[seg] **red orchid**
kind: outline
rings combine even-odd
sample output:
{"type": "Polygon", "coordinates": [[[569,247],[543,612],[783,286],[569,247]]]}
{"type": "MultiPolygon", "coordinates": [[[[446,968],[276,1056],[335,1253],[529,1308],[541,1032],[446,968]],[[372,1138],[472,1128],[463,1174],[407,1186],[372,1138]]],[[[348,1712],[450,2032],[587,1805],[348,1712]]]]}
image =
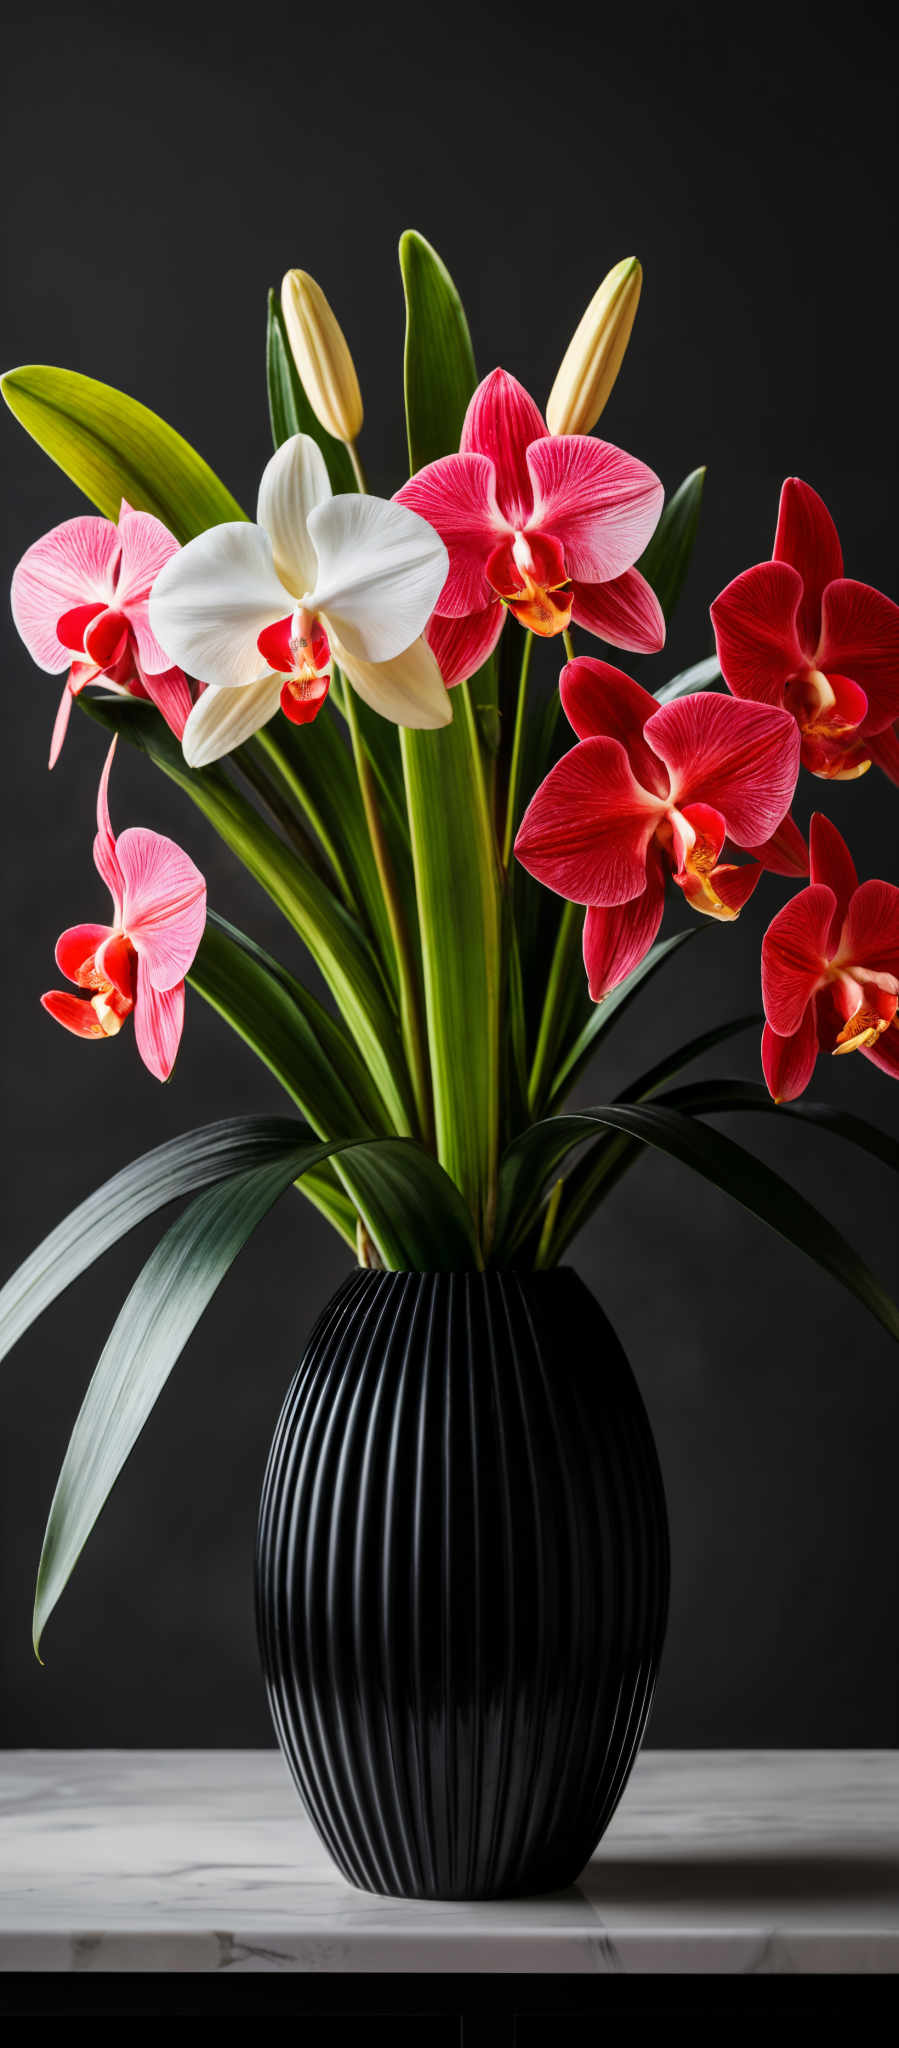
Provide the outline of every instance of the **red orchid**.
{"type": "Polygon", "coordinates": [[[582,434],[551,436],[535,402],[510,374],[498,367],[476,388],[465,416],[459,452],[426,465],[396,495],[437,530],[449,552],[449,571],[427,633],[447,685],[466,679],[484,662],[496,644],[508,610],[536,634],[549,638],[566,630],[571,620],[620,648],[653,653],[665,643],[664,617],[653,590],[633,565],[651,537],[661,512],[664,493],[658,478],[646,465],[610,444],[582,434]]]}
{"type": "Polygon", "coordinates": [[[810,827],[810,884],[783,907],[770,924],[762,945],[762,988],[766,1022],[762,1043],[762,1063],[768,1088],[775,1101],[789,1101],[800,1095],[809,1083],[819,1051],[842,1054],[857,1050],[886,1072],[899,1078],[899,888],[876,879],[859,884],[854,864],[842,836],[827,818],[816,812],[810,827]]]}
{"type": "Polygon", "coordinates": [[[56,945],[56,962],[63,973],[88,995],[53,990],[41,998],[43,1006],[63,1026],[79,1036],[98,1039],[116,1035],[133,1010],[138,1052],[151,1073],[162,1081],[169,1077],[180,1041],[184,1012],[184,978],[193,961],[206,921],[206,888],[202,875],[182,849],[169,839],[143,828],[129,828],[116,840],[112,832],[108,808],[108,782],[115,746],[113,741],[99,785],[94,861],[114,900],[113,925],[84,924],[65,930],[56,945]]]}
{"type": "Polygon", "coordinates": [[[78,516],[52,529],[28,549],[15,570],[12,585],[12,607],[15,624],[35,663],[49,673],[69,672],[53,728],[49,764],[53,768],[65,738],[73,698],[87,686],[101,682],[114,691],[151,698],[179,739],[193,704],[191,690],[181,669],[174,667],[149,626],[149,593],[162,566],[179,550],[179,544],[163,523],[148,513],[135,512],[123,498],[118,523],[95,516],[78,516]]]}
{"type": "Polygon", "coordinates": [[[772,560],[743,571],[715,600],[711,608],[721,670],[734,695],[785,706],[794,715],[802,736],[802,761],[811,772],[827,779],[853,779],[875,762],[899,783],[899,607],[876,589],[844,577],[840,541],[829,512],[816,492],[796,477],[783,484],[772,560]]]}
{"type": "Polygon", "coordinates": [[[548,774],[530,803],[515,842],[516,857],[539,881],[572,901],[585,904],[584,954],[592,999],[599,1000],[627,976],[649,950],[662,919],[666,873],[670,873],[694,909],[720,919],[734,919],[752,892],[764,866],[789,867],[794,827],[772,849],[768,844],[787,818],[799,768],[799,737],[794,721],[781,708],[739,703],[722,695],[691,694],[662,706],[626,674],[596,660],[580,658],[566,666],[560,679],[561,703],[580,741],[548,774]],[[726,839],[756,857],[741,867],[721,858],[726,839]]]}

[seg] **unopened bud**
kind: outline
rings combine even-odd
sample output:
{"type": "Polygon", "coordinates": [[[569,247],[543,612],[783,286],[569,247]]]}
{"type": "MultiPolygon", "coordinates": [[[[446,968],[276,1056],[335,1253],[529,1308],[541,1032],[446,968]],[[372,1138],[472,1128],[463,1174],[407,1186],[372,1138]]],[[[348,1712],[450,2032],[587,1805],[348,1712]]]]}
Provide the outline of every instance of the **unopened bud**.
{"type": "Polygon", "coordinates": [[[630,337],[642,286],[642,267],[633,256],[617,264],[604,279],[585,312],[568,347],[555,380],[546,408],[547,423],[552,434],[589,433],[598,421],[615,383],[630,337]]]}
{"type": "Polygon", "coordinates": [[[323,292],[311,276],[295,268],[284,275],[281,293],[282,309],[292,354],[309,402],[322,426],[335,438],[347,444],[355,443],[363,422],[362,400],[356,370],[344,334],[323,292]]]}

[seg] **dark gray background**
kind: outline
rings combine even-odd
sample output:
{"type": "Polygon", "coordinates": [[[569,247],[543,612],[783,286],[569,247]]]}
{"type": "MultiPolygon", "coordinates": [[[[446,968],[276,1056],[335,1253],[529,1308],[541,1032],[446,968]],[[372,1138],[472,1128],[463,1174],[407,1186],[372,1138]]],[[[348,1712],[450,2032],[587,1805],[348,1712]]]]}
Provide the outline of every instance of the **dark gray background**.
{"type": "MultiPolygon", "coordinates": [[[[729,8],[422,9],[417,16],[342,6],[246,9],[239,30],[185,7],[14,11],[5,39],[9,290],[1,337],[4,363],[52,360],[122,385],[183,429],[249,506],[269,448],[263,373],[264,290],[292,263],[311,269],[332,296],[358,357],[368,406],[364,449],[375,487],[391,491],[402,477],[400,230],[416,224],[445,254],[466,299],[482,370],[501,360],[543,398],[581,307],[610,263],[636,250],[647,272],[639,325],[602,431],[652,462],[670,489],[696,462],[710,465],[705,523],[670,649],[647,675],[652,683],[710,649],[707,602],[735,571],[769,553],[780,478],[795,471],[818,486],[839,520],[849,572],[889,590],[895,579],[895,336],[891,220],[892,47],[874,12],[862,6],[829,29],[822,11],[755,8],[742,26],[729,8]]],[[[710,1190],[654,1159],[637,1168],[575,1252],[634,1358],[664,1460],[673,1527],[674,1593],[669,1643],[651,1734],[655,1744],[875,1744],[897,1740],[896,1357],[883,1334],[831,1281],[710,1190]]],[[[156,1226],[106,1259],[5,1362],[2,1575],[3,1741],[10,1744],[266,1743],[270,1738],[251,1630],[251,1564],[256,1500],[272,1425],[306,1330],[346,1267],[343,1249],[314,1211],[291,1196],[262,1228],[180,1362],[47,1634],[43,1672],[29,1650],[30,1601],[43,1524],[68,1432],[100,1347],[156,1226]]],[[[275,1086],[194,998],[174,1081],[163,1091],[138,1064],[130,1031],[102,1048],[68,1039],[39,1010],[59,929],[105,912],[89,855],[101,736],[79,716],[52,780],[44,765],[58,686],[32,668],[10,626],[4,631],[5,1164],[3,1265],[9,1269],[80,1196],[149,1143],[222,1113],[278,1107],[275,1086]]],[[[588,1094],[608,1093],[676,1040],[757,1002],[758,937],[782,896],[769,880],[736,930],[710,929],[644,997],[588,1094]]],[[[886,1172],[831,1141],[761,1118],[735,1130],[827,1210],[895,1286],[895,1217],[886,1172]]],[[[286,943],[276,918],[180,799],[137,759],[121,758],[114,773],[112,819],[173,830],[206,869],[212,901],[271,946],[286,943]]],[[[29,541],[84,503],[10,419],[3,426],[6,574],[29,541]]],[[[895,877],[895,796],[876,773],[823,793],[863,872],[895,877]]],[[[856,1057],[821,1070],[818,1091],[896,1127],[897,1094],[856,1057]]],[[[714,1064],[757,1076],[752,1033],[714,1064]]],[[[821,787],[804,779],[797,809],[804,823],[821,787]]]]}

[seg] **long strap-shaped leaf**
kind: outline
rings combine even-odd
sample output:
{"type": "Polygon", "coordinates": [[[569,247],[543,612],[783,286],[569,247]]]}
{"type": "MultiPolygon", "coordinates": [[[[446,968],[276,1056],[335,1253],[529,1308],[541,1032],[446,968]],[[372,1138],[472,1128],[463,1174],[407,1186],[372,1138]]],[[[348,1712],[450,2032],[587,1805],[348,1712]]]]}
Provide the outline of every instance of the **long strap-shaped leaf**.
{"type": "Polygon", "coordinates": [[[688,474],[665,506],[657,527],[637,566],[649,582],[660,602],[666,621],[670,621],[685,580],[697,534],[706,470],[702,467],[688,474]]]}
{"type": "Polygon", "coordinates": [[[390,1266],[409,1264],[423,1270],[476,1264],[477,1254],[461,1198],[433,1159],[413,1142],[390,1138],[351,1146],[318,1144],[294,1124],[281,1143],[281,1157],[232,1176],[224,1185],[208,1189],[177,1219],[148,1260],[122,1308],[90,1382],[68,1446],[51,1507],[38,1574],[34,1618],[34,1649],[117,1477],[186,1342],[233,1261],[263,1217],[293,1180],[338,1151],[353,1154],[353,1166],[385,1218],[385,1237],[380,1248],[390,1266]]]}
{"type": "Polygon", "coordinates": [[[297,1133],[295,1119],[246,1116],[214,1122],[168,1141],[134,1161],[103,1184],[63,1220],[30,1255],[0,1291],[0,1358],[6,1354],[43,1310],[107,1250],[151,1214],[173,1201],[248,1168],[278,1160],[297,1133]]]}
{"type": "Polygon", "coordinates": [[[398,1132],[412,1129],[406,1089],[403,1054],[394,1017],[386,998],[373,957],[356,923],[320,879],[298,860],[218,768],[189,770],[178,745],[153,706],[130,697],[94,697],[88,703],[83,695],[79,701],[91,717],[139,747],[187,794],[288,920],[305,944],[330,987],[336,1003],[357,1042],[398,1132]]]}
{"type": "MultiPolygon", "coordinates": [[[[507,1191],[524,1175],[548,1187],[571,1150],[597,1134],[597,1126],[617,1130],[682,1162],[726,1193],[800,1249],[853,1293],[895,1338],[899,1339],[899,1310],[858,1255],[826,1217],[765,1164],[723,1134],[668,1106],[614,1103],[535,1124],[509,1147],[503,1163],[507,1191]]],[[[557,1244],[551,1239],[549,1259],[557,1255],[557,1244]]]]}
{"type": "Polygon", "coordinates": [[[183,438],[148,408],[113,388],[76,372],[40,365],[30,365],[10,371],[0,381],[5,400],[24,428],[106,516],[117,520],[123,496],[134,508],[155,514],[183,543],[217,523],[239,520],[245,516],[237,502],[205,462],[183,438]]]}
{"type": "Polygon", "coordinates": [[[632,1001],[644,984],[689,940],[699,935],[703,927],[695,925],[669,938],[656,942],[645,957],[623,982],[594,1007],[586,1024],[560,1064],[554,1076],[547,1110],[554,1109],[574,1086],[593,1055],[598,1039],[624,1016],[632,1001]]]}
{"type": "MultiPolygon", "coordinates": [[[[492,1231],[499,1135],[500,891],[494,832],[488,805],[477,725],[468,683],[453,689],[454,723],[440,732],[402,731],[401,742],[415,877],[438,1157],[467,1198],[483,1242],[492,1231]]],[[[421,237],[410,233],[401,240],[400,255],[407,310],[405,388],[411,469],[457,448],[462,416],[476,376],[468,330],[457,293],[439,257],[421,237]]]]}

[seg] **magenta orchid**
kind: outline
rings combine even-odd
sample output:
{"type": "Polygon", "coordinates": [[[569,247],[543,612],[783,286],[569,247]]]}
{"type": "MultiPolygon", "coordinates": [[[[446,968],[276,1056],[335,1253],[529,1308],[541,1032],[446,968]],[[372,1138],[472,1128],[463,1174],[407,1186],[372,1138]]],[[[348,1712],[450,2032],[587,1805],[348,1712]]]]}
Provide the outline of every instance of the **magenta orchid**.
{"type": "Polygon", "coordinates": [[[41,998],[43,1007],[68,1030],[85,1038],[102,1039],[115,1035],[133,1011],[138,1052],[151,1073],[161,1081],[169,1078],[178,1049],[184,1021],[184,978],[194,959],[206,922],[206,889],[203,876],[182,849],[169,839],[144,828],[129,828],[116,839],[111,828],[108,806],[108,784],[116,741],[106,759],[99,786],[94,861],[113,898],[114,922],[110,925],[84,924],[65,930],[56,945],[56,960],[60,970],[86,994],[77,996],[65,991],[50,991],[41,998]]]}
{"type": "Polygon", "coordinates": [[[763,1068],[769,1091],[777,1102],[793,1100],[806,1089],[820,1052],[840,1055],[859,1049],[874,1064],[899,1079],[899,888],[878,879],[859,883],[852,857],[840,833],[823,814],[814,814],[810,832],[810,883],[775,915],[762,945],[762,989],[766,1020],[762,1044],[763,1068]]]}
{"type": "Polygon", "coordinates": [[[73,699],[87,686],[102,683],[106,689],[151,698],[179,739],[193,704],[192,694],[182,669],[172,666],[149,624],[149,595],[158,571],[178,550],[179,544],[160,520],[145,512],[134,511],[123,498],[118,521],[85,515],[63,522],[32,545],[19,562],[12,581],[12,611],[18,631],[36,664],[52,675],[69,670],[53,729],[49,765],[54,766],[64,742],[73,699]]]}
{"type": "Polygon", "coordinates": [[[841,546],[834,522],[817,492],[796,477],[783,484],[772,560],[749,568],[734,579],[710,606],[722,673],[733,695],[785,706],[795,718],[802,737],[802,762],[815,776],[837,780],[855,779],[874,762],[899,783],[899,606],[866,584],[844,578],[841,546]]]}
{"type": "Polygon", "coordinates": [[[752,893],[765,865],[784,865],[782,848],[766,858],[767,845],[787,818],[799,768],[799,737],[794,722],[782,709],[737,703],[720,695],[688,695],[662,706],[626,674],[590,658],[570,662],[560,677],[561,704],[580,742],[549,772],[525,813],[515,844],[516,857],[535,878],[569,900],[586,905],[584,952],[591,997],[599,1001],[637,966],[651,946],[662,920],[666,874],[671,874],[693,909],[721,920],[733,920],[752,893]],[[722,858],[726,840],[756,857],[740,866],[722,858]]]}
{"type": "Polygon", "coordinates": [[[653,590],[633,565],[646,546],[660,517],[664,493],[658,478],[645,464],[610,444],[583,434],[551,435],[535,402],[513,376],[499,367],[478,386],[466,411],[459,452],[423,467],[395,496],[437,529],[449,552],[449,570],[427,635],[448,686],[466,679],[482,665],[497,643],[508,611],[541,638],[559,635],[573,621],[617,647],[642,652],[658,651],[665,642],[665,620],[653,590]]]}

